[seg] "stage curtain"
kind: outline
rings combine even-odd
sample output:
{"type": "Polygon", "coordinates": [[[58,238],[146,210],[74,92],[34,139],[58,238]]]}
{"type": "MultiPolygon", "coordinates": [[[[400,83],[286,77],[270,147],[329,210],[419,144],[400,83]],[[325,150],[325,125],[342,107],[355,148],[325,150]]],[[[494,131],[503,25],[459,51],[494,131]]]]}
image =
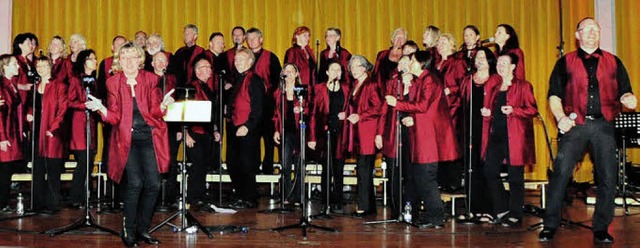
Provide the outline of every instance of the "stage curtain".
{"type": "MultiPolygon", "coordinates": [[[[274,52],[282,59],[286,49],[291,46],[292,33],[295,27],[306,24],[312,31],[311,38],[312,47],[316,51],[315,40],[321,41],[320,49],[325,49],[324,30],[332,25],[342,29],[342,46],[355,54],[362,54],[373,62],[378,51],[389,48],[392,31],[398,27],[407,28],[410,38],[421,44],[423,30],[428,25],[437,25],[444,33],[452,33],[457,40],[457,45],[462,43],[462,28],[468,24],[474,24],[480,29],[482,38],[492,37],[497,25],[503,23],[511,24],[517,31],[525,56],[527,78],[533,85],[540,112],[552,138],[556,137],[555,124],[549,112],[546,97],[549,76],[558,54],[556,47],[559,43],[559,2],[555,0],[530,1],[526,0],[458,0],[453,1],[385,0],[245,0],[223,1],[191,0],[176,1],[172,0],[98,0],[94,1],[74,0],[14,0],[13,15],[13,35],[23,32],[33,32],[40,37],[40,48],[45,50],[52,36],[59,35],[67,38],[74,33],[82,33],[88,40],[88,46],[96,50],[99,59],[109,56],[112,36],[120,34],[132,39],[135,31],[144,30],[149,34],[158,32],[164,37],[167,51],[174,51],[182,45],[183,26],[191,22],[199,27],[198,45],[207,47],[209,34],[217,31],[224,32],[228,46],[231,42],[230,32],[233,26],[258,27],[264,32],[264,47],[274,52]]],[[[593,1],[565,0],[563,4],[565,50],[570,51],[575,49],[573,34],[575,25],[583,17],[593,15],[593,1]]],[[[550,160],[545,137],[541,122],[535,120],[535,130],[537,163],[527,171],[527,179],[545,179],[550,160]]],[[[634,1],[622,1],[631,5],[638,6],[634,1]]],[[[627,9],[629,18],[638,18],[630,15],[632,9],[627,9]]]]}
{"type": "MultiPolygon", "coordinates": [[[[640,16],[637,15],[640,13],[640,2],[632,0],[617,0],[615,12],[616,20],[616,41],[617,55],[623,62],[629,74],[633,90],[636,96],[640,96],[640,86],[638,83],[638,79],[640,79],[640,47],[637,45],[640,40],[640,27],[636,24],[640,23],[640,16]]],[[[640,149],[636,148],[628,148],[628,160],[638,163],[640,159],[640,149]]]]}

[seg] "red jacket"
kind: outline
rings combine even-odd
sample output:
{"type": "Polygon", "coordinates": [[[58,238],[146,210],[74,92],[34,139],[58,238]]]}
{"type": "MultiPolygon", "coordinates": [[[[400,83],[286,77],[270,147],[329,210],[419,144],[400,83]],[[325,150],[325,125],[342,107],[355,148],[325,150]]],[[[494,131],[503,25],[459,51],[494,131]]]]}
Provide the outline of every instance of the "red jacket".
{"type": "Polygon", "coordinates": [[[68,98],[64,96],[67,91],[67,87],[63,82],[56,79],[51,79],[51,81],[45,85],[45,90],[42,96],[42,109],[40,109],[41,119],[39,130],[39,156],[47,158],[66,158],[68,155],[66,149],[66,144],[64,144],[65,132],[63,124],[68,105],[68,98]],[[47,137],[46,134],[47,130],[52,133],[54,137],[47,137]]]}
{"type": "MultiPolygon", "coordinates": [[[[509,144],[509,161],[512,166],[522,166],[526,164],[535,164],[535,144],[533,134],[533,125],[532,118],[538,114],[536,101],[533,94],[533,86],[527,81],[513,77],[512,84],[508,89],[506,99],[507,105],[513,107],[513,112],[507,116],[507,129],[509,144]]],[[[485,87],[484,107],[492,111],[503,80],[491,80],[485,87]]],[[[484,117],[482,137],[482,150],[481,155],[484,160],[486,152],[489,138],[492,131],[492,116],[484,117]]]]}
{"type": "MultiPolygon", "coordinates": [[[[355,85],[351,90],[348,96],[347,110],[345,112],[345,118],[349,117],[352,114],[359,114],[359,120],[355,125],[345,119],[341,140],[344,153],[337,154],[337,158],[341,159],[345,152],[355,152],[359,155],[371,155],[375,154],[376,150],[374,142],[377,128],[377,123],[380,116],[382,105],[381,98],[379,94],[378,83],[374,81],[371,81],[371,77],[367,77],[356,93],[355,85]]],[[[358,84],[357,80],[353,83],[358,84]]]]}
{"type": "MultiPolygon", "coordinates": [[[[382,106],[381,115],[378,121],[377,131],[377,135],[381,135],[383,139],[383,143],[382,154],[388,158],[396,158],[396,119],[397,117],[395,109],[384,102],[382,106]]],[[[398,77],[397,70],[392,73],[392,78],[384,84],[386,87],[383,92],[383,98],[388,95],[396,97],[399,95],[404,95],[404,86],[398,77]]],[[[411,85],[410,88],[415,86],[411,85]]]]}
{"type": "Polygon", "coordinates": [[[53,65],[51,75],[56,78],[60,80],[63,82],[68,84],[68,80],[67,76],[71,71],[72,70],[70,62],[65,62],[69,59],[65,59],[61,57],[59,57],[54,61],[53,65]]]}
{"type": "Polygon", "coordinates": [[[341,47],[338,54],[334,54],[334,58],[328,58],[330,49],[328,48],[320,52],[319,65],[318,75],[316,79],[320,82],[324,82],[328,80],[328,75],[325,73],[328,69],[329,64],[337,61],[341,65],[342,69],[342,75],[340,81],[346,81],[347,85],[351,85],[351,78],[348,73],[348,64],[352,56],[350,52],[346,49],[341,47]]]}
{"type": "MultiPolygon", "coordinates": [[[[185,70],[186,72],[186,81],[183,83],[186,84],[194,80],[195,80],[194,69],[194,65],[193,63],[196,57],[201,54],[204,53],[205,49],[197,45],[194,45],[195,47],[192,54],[191,55],[188,60],[184,61],[177,61],[177,63],[184,63],[182,64],[175,65],[177,70],[185,70]]],[[[183,53],[183,51],[188,48],[185,46],[176,51],[175,55],[179,57],[179,54],[183,53]]]]}
{"type": "Polygon", "coordinates": [[[449,94],[446,96],[450,111],[450,115],[454,118],[453,120],[455,126],[457,124],[458,110],[460,106],[460,85],[462,81],[465,76],[466,70],[466,64],[464,59],[459,59],[454,56],[456,55],[449,55],[446,61],[445,59],[440,66],[439,71],[443,78],[444,83],[444,87],[449,88],[449,94]]]}
{"type": "MultiPolygon", "coordinates": [[[[281,112],[282,106],[282,91],[279,87],[274,93],[273,96],[275,99],[275,110],[272,119],[275,128],[273,129],[277,132],[281,132],[283,123],[281,122],[283,113],[281,112]]],[[[294,112],[294,116],[296,125],[296,132],[298,132],[299,126],[298,124],[300,120],[300,115],[294,112]]],[[[303,102],[304,115],[307,116],[310,114],[308,108],[309,104],[307,102],[303,102]]],[[[300,102],[296,99],[294,93],[294,97],[293,104],[294,108],[300,107],[300,102]]],[[[285,114],[285,119],[288,120],[292,117],[286,115],[286,111],[285,114]]],[[[294,130],[285,130],[285,132],[292,131],[294,130]]]]}
{"type": "Polygon", "coordinates": [[[398,100],[396,107],[397,110],[410,113],[414,120],[414,125],[409,129],[411,142],[410,151],[413,163],[424,164],[445,161],[451,161],[459,158],[459,152],[457,148],[456,135],[449,114],[449,110],[444,93],[443,83],[439,82],[440,79],[426,69],[419,77],[415,79],[409,93],[409,101],[398,100]]]}
{"type": "MultiPolygon", "coordinates": [[[[195,96],[194,100],[205,101],[211,101],[213,102],[216,97],[217,93],[217,88],[218,83],[214,73],[205,84],[197,78],[190,83],[195,89],[195,96]],[[204,87],[207,87],[209,91],[207,94],[204,87]]],[[[201,134],[207,133],[212,134],[214,131],[213,125],[217,125],[217,121],[213,121],[204,123],[195,124],[189,125],[189,130],[194,133],[201,134]]],[[[211,119],[213,120],[217,115],[213,112],[217,110],[212,107],[211,119]]]]}
{"type": "MultiPolygon", "coordinates": [[[[68,110],[71,116],[70,123],[66,126],[69,126],[71,130],[70,146],[70,150],[86,150],[86,109],[85,105],[86,99],[85,89],[81,80],[82,77],[74,76],[69,79],[69,85],[67,93],[68,99],[68,110]]],[[[90,116],[91,136],[91,150],[96,149],[97,145],[96,132],[97,134],[96,125],[96,115],[92,113],[90,116]]],[[[92,93],[95,89],[94,87],[91,89],[92,93]]]]}
{"type": "Polygon", "coordinates": [[[1,77],[0,91],[0,95],[4,101],[5,99],[4,105],[0,106],[0,141],[9,141],[10,145],[11,145],[6,152],[0,150],[0,162],[9,162],[23,159],[23,154],[21,142],[20,123],[22,122],[23,118],[18,111],[22,106],[20,97],[11,80],[1,77]]]}
{"type": "Polygon", "coordinates": [[[312,49],[308,45],[303,48],[297,45],[295,45],[286,51],[284,60],[285,64],[288,63],[292,63],[298,67],[301,83],[301,84],[306,85],[310,85],[312,88],[315,84],[316,80],[315,76],[316,62],[312,49]]]}
{"type": "MultiPolygon", "coordinates": [[[[313,108],[311,112],[310,124],[309,141],[317,141],[316,147],[323,147],[325,146],[327,126],[330,103],[328,88],[327,83],[323,82],[324,83],[317,84],[314,88],[314,97],[313,108]]],[[[348,84],[340,82],[341,90],[344,96],[344,102],[342,112],[346,111],[350,92],[348,84]]],[[[341,132],[337,134],[332,134],[332,139],[340,140],[341,136],[341,132]]],[[[337,142],[337,151],[341,151],[340,142],[337,142]]],[[[338,130],[342,130],[342,124],[338,130]]],[[[344,124],[345,119],[340,122],[344,124]]]]}
{"type": "MultiPolygon", "coordinates": [[[[131,143],[131,133],[133,121],[133,101],[132,92],[130,86],[126,84],[127,79],[122,72],[113,76],[107,81],[108,103],[107,109],[108,115],[102,116],[104,121],[113,125],[109,154],[110,161],[108,171],[109,177],[116,182],[120,182],[121,177],[124,171],[126,165],[131,143]]],[[[146,122],[152,129],[152,135],[157,166],[160,173],[167,173],[169,164],[169,151],[167,125],[162,118],[164,114],[160,107],[162,100],[161,90],[158,86],[158,76],[152,73],[140,69],[136,78],[137,84],[135,88],[136,95],[135,99],[138,105],[141,114],[146,122]]]]}

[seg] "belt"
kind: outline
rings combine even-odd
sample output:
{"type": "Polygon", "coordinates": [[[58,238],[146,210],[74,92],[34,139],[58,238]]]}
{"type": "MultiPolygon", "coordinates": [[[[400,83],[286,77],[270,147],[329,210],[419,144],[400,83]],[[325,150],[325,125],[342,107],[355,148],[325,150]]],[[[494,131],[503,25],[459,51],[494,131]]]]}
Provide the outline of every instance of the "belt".
{"type": "Polygon", "coordinates": [[[131,131],[133,133],[147,133],[151,132],[151,128],[136,129],[132,128],[131,131]]]}
{"type": "Polygon", "coordinates": [[[599,119],[603,117],[602,115],[586,115],[585,118],[586,119],[593,121],[599,119]]]}

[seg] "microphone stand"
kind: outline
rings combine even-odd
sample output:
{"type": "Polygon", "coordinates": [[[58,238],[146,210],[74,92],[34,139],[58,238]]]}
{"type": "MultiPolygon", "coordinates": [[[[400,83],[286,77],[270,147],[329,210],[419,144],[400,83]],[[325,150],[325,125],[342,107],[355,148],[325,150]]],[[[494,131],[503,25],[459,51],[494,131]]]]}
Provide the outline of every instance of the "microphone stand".
{"type": "Polygon", "coordinates": [[[556,48],[558,51],[558,58],[564,56],[564,44],[565,44],[563,36],[563,13],[562,0],[560,0],[558,1],[559,7],[559,35],[560,39],[559,44],[556,48]]]}
{"type": "MultiPolygon", "coordinates": [[[[325,175],[326,185],[323,185],[323,189],[326,193],[325,197],[325,206],[323,211],[315,215],[310,216],[310,218],[315,219],[331,219],[332,217],[330,204],[331,186],[332,169],[333,165],[332,163],[333,159],[332,151],[332,146],[331,131],[327,122],[326,128],[327,132],[326,133],[326,161],[325,166],[322,167],[324,172],[326,169],[325,175]]],[[[340,83],[337,77],[334,82],[342,90],[340,83]]],[[[330,90],[327,83],[327,89],[330,93],[330,90]]]]}
{"type": "MultiPolygon", "coordinates": [[[[397,185],[391,185],[391,187],[398,187],[399,190],[397,206],[398,206],[399,215],[396,219],[392,219],[364,222],[365,225],[375,224],[396,223],[405,223],[410,226],[419,227],[411,223],[404,219],[402,212],[404,178],[403,175],[403,163],[402,129],[400,117],[400,112],[394,106],[395,118],[395,135],[394,140],[396,147],[395,155],[396,157],[394,164],[392,165],[394,168],[391,177],[395,178],[395,172],[398,176],[397,185]]],[[[403,95],[400,90],[404,86],[402,80],[402,74],[398,72],[398,81],[396,87],[396,95],[397,99],[402,99],[403,95]]],[[[391,193],[396,192],[392,188],[391,193]]]]}
{"type": "MultiPolygon", "coordinates": [[[[73,230],[77,230],[81,228],[93,228],[118,236],[120,233],[95,223],[95,218],[90,210],[89,200],[90,192],[89,184],[91,145],[91,128],[90,109],[85,110],[86,123],[85,127],[86,143],[86,155],[85,187],[85,202],[84,209],[85,215],[77,220],[69,226],[48,230],[43,232],[51,237],[66,233],[73,230]]],[[[89,101],[90,89],[89,85],[85,85],[85,101],[89,101]]]]}
{"type": "Polygon", "coordinates": [[[281,142],[279,152],[280,150],[280,162],[281,166],[280,175],[280,187],[279,187],[281,195],[280,204],[280,208],[271,209],[262,211],[262,213],[271,214],[285,214],[294,212],[294,210],[286,207],[284,203],[286,198],[286,195],[284,185],[284,180],[290,180],[290,175],[284,175],[284,164],[283,164],[285,156],[285,129],[284,129],[286,105],[286,91],[285,80],[281,76],[280,83],[280,87],[281,93],[280,98],[281,102],[280,111],[280,131],[281,142]]]}
{"type": "Polygon", "coordinates": [[[473,100],[473,83],[473,75],[470,64],[467,68],[467,72],[469,75],[469,81],[468,92],[469,96],[468,107],[468,118],[467,122],[469,126],[469,132],[468,139],[466,143],[468,148],[466,159],[467,171],[468,171],[466,185],[466,211],[464,217],[460,216],[456,218],[458,223],[470,225],[476,225],[480,223],[478,219],[474,217],[471,211],[472,199],[472,184],[471,186],[473,171],[473,148],[474,150],[473,141],[473,107],[474,109],[473,100]]]}
{"type": "Polygon", "coordinates": [[[223,99],[224,81],[225,71],[223,70],[219,72],[218,83],[218,100],[219,104],[218,109],[218,128],[220,135],[220,140],[217,145],[218,147],[218,165],[219,163],[218,172],[218,177],[219,195],[218,194],[219,201],[218,203],[220,207],[222,204],[222,146],[222,142],[224,126],[224,115],[223,110],[224,104],[223,99]]]}
{"type": "MultiPolygon", "coordinates": [[[[166,204],[166,187],[167,179],[163,176],[162,175],[161,184],[161,199],[160,205],[159,205],[157,210],[160,212],[166,212],[170,209],[169,208],[166,204]]],[[[162,91],[163,97],[166,93],[166,69],[163,69],[163,74],[161,78],[162,84],[162,91]]]]}
{"type": "Polygon", "coordinates": [[[302,229],[303,237],[304,240],[307,240],[307,229],[312,227],[321,230],[329,232],[339,232],[335,229],[312,224],[310,218],[308,214],[309,210],[309,205],[306,199],[305,185],[306,167],[306,163],[305,150],[306,142],[305,138],[306,124],[304,120],[304,99],[302,92],[298,97],[299,104],[300,108],[300,118],[299,122],[300,138],[300,155],[299,161],[300,177],[298,180],[300,184],[300,197],[302,205],[302,215],[299,223],[291,225],[279,227],[271,229],[273,231],[280,231],[289,229],[300,228],[302,229]]]}

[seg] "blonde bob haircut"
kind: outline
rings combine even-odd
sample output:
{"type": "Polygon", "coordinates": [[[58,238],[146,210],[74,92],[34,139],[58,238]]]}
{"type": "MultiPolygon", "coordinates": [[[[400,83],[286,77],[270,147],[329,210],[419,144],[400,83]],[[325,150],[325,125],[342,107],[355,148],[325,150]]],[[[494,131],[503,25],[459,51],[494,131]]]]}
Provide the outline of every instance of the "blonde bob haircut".
{"type": "Polygon", "coordinates": [[[137,54],[140,59],[139,63],[139,67],[141,70],[144,66],[145,58],[145,53],[143,49],[132,42],[127,42],[118,49],[113,58],[112,71],[117,72],[123,71],[119,61],[120,60],[120,56],[126,51],[127,52],[133,52],[137,53],[137,54]]]}
{"type": "Polygon", "coordinates": [[[440,35],[439,39],[442,38],[448,39],[447,40],[449,44],[450,42],[451,48],[452,46],[452,51],[450,52],[455,53],[457,51],[456,48],[456,41],[453,35],[449,33],[445,33],[440,35]]]}

